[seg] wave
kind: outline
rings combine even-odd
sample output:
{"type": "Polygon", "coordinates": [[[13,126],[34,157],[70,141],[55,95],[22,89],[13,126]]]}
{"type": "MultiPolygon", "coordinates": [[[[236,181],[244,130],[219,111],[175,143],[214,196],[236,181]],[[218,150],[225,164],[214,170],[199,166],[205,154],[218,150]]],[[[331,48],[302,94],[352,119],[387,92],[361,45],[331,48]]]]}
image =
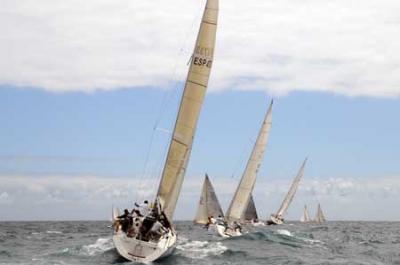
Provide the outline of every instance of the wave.
{"type": "Polygon", "coordinates": [[[81,250],[82,250],[82,254],[85,254],[90,256],[94,256],[105,252],[110,250],[114,248],[114,246],[112,242],[112,238],[99,238],[94,244],[84,245],[81,250]]]}
{"type": "Polygon", "coordinates": [[[46,231],[46,234],[61,234],[64,232],[53,230],[50,230],[46,231]]]}
{"type": "Polygon", "coordinates": [[[208,256],[212,256],[219,255],[225,252],[228,248],[222,244],[222,242],[197,241],[195,241],[183,240],[184,242],[177,246],[176,249],[182,251],[182,255],[189,258],[198,259],[202,259],[208,256]]]}
{"type": "Polygon", "coordinates": [[[5,250],[0,250],[0,257],[3,257],[1,256],[6,257],[11,257],[11,253],[5,250]]]}

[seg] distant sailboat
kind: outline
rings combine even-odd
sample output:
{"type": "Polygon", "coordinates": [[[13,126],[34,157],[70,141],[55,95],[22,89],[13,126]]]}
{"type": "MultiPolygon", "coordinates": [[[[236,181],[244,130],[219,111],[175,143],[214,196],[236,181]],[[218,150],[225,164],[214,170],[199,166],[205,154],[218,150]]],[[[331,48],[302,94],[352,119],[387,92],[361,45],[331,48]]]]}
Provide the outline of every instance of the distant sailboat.
{"type": "MultiPolygon", "coordinates": [[[[272,108],[273,102],[272,100],[267,111],[254,146],[245,170],[231,202],[226,215],[225,218],[227,222],[243,222],[245,214],[251,200],[251,196],[255,183],[257,175],[263,159],[272,123],[272,108]]],[[[224,237],[226,236],[226,230],[224,226],[217,224],[217,230],[218,234],[224,237]]],[[[228,236],[236,236],[242,233],[233,232],[228,236]]]]}
{"type": "Polygon", "coordinates": [[[321,224],[325,222],[326,220],[321,208],[320,204],[318,204],[318,206],[316,216],[314,221],[319,224],[321,224]]]}
{"type": "Polygon", "coordinates": [[[309,216],[308,209],[307,210],[307,205],[305,205],[304,208],[303,213],[300,219],[300,222],[307,223],[305,222],[310,222],[311,220],[309,216]]]}
{"type": "Polygon", "coordinates": [[[125,231],[118,229],[119,223],[115,223],[116,228],[113,237],[113,242],[119,254],[128,260],[143,263],[151,262],[167,255],[173,251],[177,238],[176,232],[172,223],[173,215],[180,192],[191,151],[197,123],[207,87],[213,61],[218,14],[218,0],[207,0],[190,65],[176,121],[156,198],[151,213],[145,217],[136,217],[131,230],[125,231]],[[156,225],[161,226],[153,235],[150,230],[156,225]]]}
{"type": "Polygon", "coordinates": [[[267,221],[267,224],[272,225],[279,224],[283,224],[284,220],[284,216],[293,199],[302,178],[304,174],[304,170],[306,163],[307,159],[305,159],[301,167],[293,181],[288,192],[283,201],[279,209],[276,214],[272,214],[270,218],[271,219],[267,221]]]}
{"type": "Polygon", "coordinates": [[[256,220],[258,220],[258,216],[254,201],[253,196],[252,194],[250,197],[250,199],[248,205],[244,214],[244,215],[241,220],[245,222],[252,222],[256,220]]]}
{"type": "Polygon", "coordinates": [[[219,216],[224,216],[222,209],[218,200],[214,189],[211,183],[207,174],[206,174],[199,203],[199,204],[194,222],[198,224],[206,224],[209,222],[208,218],[213,217],[215,218],[219,216]]]}

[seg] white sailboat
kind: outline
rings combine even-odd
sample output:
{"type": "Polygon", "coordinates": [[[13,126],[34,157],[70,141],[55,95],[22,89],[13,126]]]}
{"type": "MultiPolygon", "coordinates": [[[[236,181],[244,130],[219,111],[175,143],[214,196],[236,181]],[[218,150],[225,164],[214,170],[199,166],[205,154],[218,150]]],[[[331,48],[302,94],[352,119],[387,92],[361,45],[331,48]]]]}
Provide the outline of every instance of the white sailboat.
{"type": "Polygon", "coordinates": [[[270,218],[271,219],[267,221],[267,224],[272,225],[274,225],[283,224],[284,220],[284,216],[293,199],[302,178],[304,174],[304,170],[306,163],[307,159],[305,159],[301,167],[293,181],[288,192],[283,201],[279,209],[276,214],[271,214],[270,218]]]}
{"type": "MultiPolygon", "coordinates": [[[[247,210],[258,172],[262,162],[267,144],[272,123],[272,108],[273,102],[272,100],[267,111],[254,146],[245,170],[231,202],[226,215],[225,218],[227,222],[243,222],[245,211],[247,210]]],[[[225,237],[230,236],[237,236],[242,234],[234,229],[226,229],[226,225],[219,223],[217,226],[217,233],[221,236],[225,237]]]]}
{"type": "Polygon", "coordinates": [[[307,207],[307,205],[305,205],[304,208],[303,213],[300,219],[300,222],[304,223],[309,222],[312,220],[310,219],[307,207]]]}
{"type": "Polygon", "coordinates": [[[318,206],[316,216],[314,220],[316,223],[321,224],[325,222],[326,222],[326,220],[321,208],[320,204],[318,204],[318,206]]]}
{"type": "Polygon", "coordinates": [[[224,217],[223,212],[217,197],[215,191],[207,174],[206,174],[198,207],[194,223],[199,224],[208,224],[211,217],[215,218],[219,216],[224,217]]]}
{"type": "Polygon", "coordinates": [[[172,223],[172,219],[189,159],[198,119],[206,91],[213,61],[218,15],[218,0],[207,0],[195,46],[184,89],[175,125],[162,175],[154,205],[150,214],[146,217],[139,217],[135,218],[132,230],[133,233],[126,233],[119,229],[115,229],[113,237],[113,242],[119,254],[128,260],[143,263],[151,262],[167,255],[171,253],[176,243],[177,235],[172,223]],[[155,224],[161,225],[159,236],[149,236],[149,226],[152,230],[155,224]]]}

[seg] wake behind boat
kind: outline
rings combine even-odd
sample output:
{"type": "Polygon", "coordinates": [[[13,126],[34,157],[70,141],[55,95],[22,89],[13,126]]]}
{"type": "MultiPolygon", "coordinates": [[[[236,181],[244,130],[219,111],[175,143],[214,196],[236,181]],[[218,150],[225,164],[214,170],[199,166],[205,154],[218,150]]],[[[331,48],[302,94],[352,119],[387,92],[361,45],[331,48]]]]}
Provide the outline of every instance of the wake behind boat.
{"type": "Polygon", "coordinates": [[[306,163],[307,159],[305,159],[302,165],[292,183],[287,194],[286,195],[277,213],[275,214],[271,214],[270,218],[267,222],[268,225],[276,225],[283,224],[284,222],[284,216],[292,201],[297,190],[301,180],[304,174],[304,170],[306,163]]]}
{"type": "Polygon", "coordinates": [[[172,222],[173,215],[180,192],[191,151],[197,123],[207,87],[213,61],[218,14],[218,0],[207,0],[186,81],[174,129],[156,198],[148,213],[143,213],[135,210],[133,217],[126,209],[123,215],[116,218],[113,240],[115,246],[119,254],[128,260],[138,262],[147,263],[169,255],[173,250],[177,239],[177,235],[172,222]]]}

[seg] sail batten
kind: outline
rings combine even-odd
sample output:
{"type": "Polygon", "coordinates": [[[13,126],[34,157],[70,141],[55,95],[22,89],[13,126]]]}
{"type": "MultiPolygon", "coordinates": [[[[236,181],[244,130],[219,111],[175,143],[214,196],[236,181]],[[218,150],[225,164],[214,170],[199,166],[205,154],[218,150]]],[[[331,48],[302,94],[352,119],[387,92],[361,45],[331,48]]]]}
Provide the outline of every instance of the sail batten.
{"type": "Polygon", "coordinates": [[[264,155],[269,136],[270,130],[272,123],[272,109],[273,101],[272,101],[267,111],[251,154],[239,184],[236,190],[233,198],[226,214],[226,218],[231,221],[238,220],[242,219],[250,200],[251,194],[253,190],[258,172],[264,155]]]}
{"type": "Polygon", "coordinates": [[[289,206],[292,201],[297,190],[301,180],[304,174],[304,170],[307,160],[307,158],[306,158],[303,163],[297,174],[290,187],[288,192],[285,197],[276,215],[279,216],[284,216],[289,206]]]}
{"type": "Polygon", "coordinates": [[[172,220],[173,215],[179,195],[191,151],[197,123],[207,87],[213,61],[218,15],[218,0],[208,0],[206,4],[197,38],[182,97],[166,160],[157,194],[157,199],[168,218],[172,220]]]}

